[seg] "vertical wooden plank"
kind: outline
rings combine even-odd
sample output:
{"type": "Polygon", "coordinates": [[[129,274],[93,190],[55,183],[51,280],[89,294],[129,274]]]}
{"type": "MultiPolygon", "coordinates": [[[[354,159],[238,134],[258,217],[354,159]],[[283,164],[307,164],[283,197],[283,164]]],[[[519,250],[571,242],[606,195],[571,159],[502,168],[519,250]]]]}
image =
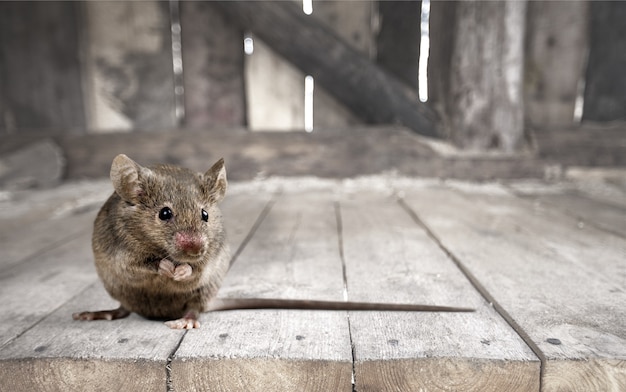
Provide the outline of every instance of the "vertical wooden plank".
{"type": "Polygon", "coordinates": [[[626,67],[626,19],[626,2],[592,1],[590,5],[590,48],[586,79],[584,99],[583,120],[596,121],[603,121],[624,120],[626,116],[626,76],[623,71],[626,67]]]}
{"type": "Polygon", "coordinates": [[[527,24],[525,57],[525,123],[532,126],[544,126],[565,125],[573,123],[575,106],[580,82],[583,77],[588,48],[588,1],[560,1],[558,2],[529,2],[527,24]]]}
{"type": "MultiPolygon", "coordinates": [[[[273,51],[261,41],[255,39],[255,54],[246,57],[246,84],[250,125],[250,129],[304,130],[304,79],[306,75],[273,51]],[[269,73],[273,74],[271,78],[265,77],[269,73]]],[[[356,49],[368,54],[374,52],[375,44],[371,28],[372,1],[349,2],[335,1],[314,1],[312,17],[323,23],[356,49]]],[[[317,84],[313,93],[313,123],[315,128],[333,128],[362,123],[359,119],[344,105],[317,84]]]]}
{"type": "Polygon", "coordinates": [[[304,130],[304,74],[294,66],[277,54],[260,39],[255,36],[251,36],[254,43],[254,53],[245,57],[245,84],[248,125],[251,131],[261,131],[265,130],[282,131],[304,130]]]}
{"type": "Polygon", "coordinates": [[[347,276],[348,295],[350,300],[463,306],[476,308],[476,312],[468,313],[350,312],[350,324],[354,350],[356,391],[426,390],[431,391],[539,391],[539,361],[521,339],[478,293],[451,261],[393,198],[362,191],[341,199],[342,238],[347,276]]]}
{"type": "Polygon", "coordinates": [[[377,37],[376,46],[376,62],[407,85],[416,90],[418,89],[418,65],[420,53],[421,25],[421,8],[422,4],[421,0],[407,1],[392,1],[378,1],[380,16],[380,30],[377,37]]]}
{"type": "Polygon", "coordinates": [[[456,4],[456,18],[454,24],[453,50],[451,58],[450,87],[449,96],[446,100],[445,114],[448,118],[448,131],[452,142],[466,149],[473,150],[485,150],[494,149],[506,152],[512,152],[524,146],[523,99],[523,43],[526,20],[526,1],[485,2],[479,1],[464,1],[456,4]]]}
{"type": "MultiPolygon", "coordinates": [[[[345,312],[278,310],[251,310],[208,313],[202,316],[203,328],[188,332],[172,360],[172,379],[175,390],[231,391],[235,390],[260,391],[298,390],[303,391],[351,391],[352,359],[347,317],[345,312]]],[[[219,297],[250,297],[341,300],[343,296],[343,280],[338,245],[336,222],[331,192],[322,191],[315,194],[291,193],[278,199],[230,270],[220,291],[219,297]]]]}
{"type": "Polygon", "coordinates": [[[429,25],[429,34],[430,44],[427,71],[428,79],[428,104],[436,110],[440,115],[441,120],[444,125],[442,128],[449,132],[449,120],[445,114],[450,96],[450,76],[452,64],[451,57],[453,52],[455,37],[455,31],[453,27],[456,17],[457,1],[431,1],[429,25]]]}
{"type": "Polygon", "coordinates": [[[0,2],[0,134],[4,134],[37,130],[61,130],[68,133],[83,133],[85,126],[85,119],[80,74],[77,22],[77,2],[40,1],[38,2],[0,2]]]}
{"type": "Polygon", "coordinates": [[[208,2],[180,1],[180,13],[182,32],[182,51],[184,70],[185,112],[185,128],[240,127],[245,125],[245,111],[243,73],[244,54],[242,49],[243,35],[241,31],[228,23],[218,9],[208,2]]]}
{"type": "MultiPolygon", "coordinates": [[[[376,46],[372,29],[373,1],[346,2],[342,1],[327,1],[313,0],[313,12],[311,16],[329,28],[353,48],[369,56],[375,54],[376,46]]],[[[362,124],[362,122],[354,113],[324,89],[318,82],[313,93],[313,122],[315,128],[335,128],[350,125],[362,124]]]]}
{"type": "Polygon", "coordinates": [[[176,126],[174,107],[174,85],[171,43],[171,31],[168,1],[151,1],[131,2],[88,1],[83,3],[85,24],[83,28],[86,38],[83,44],[86,58],[85,83],[87,90],[88,119],[90,131],[98,132],[138,129],[148,131],[170,129],[176,126]]]}

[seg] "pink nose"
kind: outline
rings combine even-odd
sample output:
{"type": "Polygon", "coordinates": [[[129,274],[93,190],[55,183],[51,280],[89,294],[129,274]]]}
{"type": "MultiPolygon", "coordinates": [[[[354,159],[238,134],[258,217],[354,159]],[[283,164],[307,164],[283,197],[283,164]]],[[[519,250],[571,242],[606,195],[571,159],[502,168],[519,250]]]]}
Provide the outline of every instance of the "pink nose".
{"type": "Polygon", "coordinates": [[[177,248],[184,252],[188,254],[195,255],[200,254],[204,246],[204,242],[201,237],[195,234],[183,232],[179,232],[175,234],[175,243],[177,248]]]}

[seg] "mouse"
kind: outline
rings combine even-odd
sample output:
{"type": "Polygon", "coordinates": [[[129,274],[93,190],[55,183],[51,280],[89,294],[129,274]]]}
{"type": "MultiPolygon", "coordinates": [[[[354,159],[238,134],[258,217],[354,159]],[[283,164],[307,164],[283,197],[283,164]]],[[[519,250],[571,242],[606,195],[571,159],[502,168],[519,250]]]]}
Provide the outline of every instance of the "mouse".
{"type": "Polygon", "coordinates": [[[185,329],[200,328],[199,314],[203,312],[243,309],[301,309],[310,310],[443,311],[461,312],[474,311],[469,308],[414,304],[396,304],[338,301],[322,301],[256,298],[217,298],[216,296],[231,263],[231,257],[219,205],[225,196],[228,184],[224,160],[220,159],[203,174],[174,165],[164,164],[144,168],[123,153],[115,157],[111,165],[110,176],[114,191],[101,208],[94,222],[92,246],[97,273],[109,295],[121,304],[117,309],[78,312],[72,315],[74,320],[113,320],[126,317],[133,312],[149,319],[164,320],[166,325],[173,329],[185,329]]]}
{"type": "Polygon", "coordinates": [[[176,329],[199,328],[198,315],[205,310],[209,300],[215,296],[229,267],[230,251],[226,240],[219,203],[223,200],[228,185],[224,160],[220,159],[204,174],[174,165],[162,164],[151,167],[143,167],[124,154],[115,156],[111,166],[110,177],[114,191],[101,208],[95,220],[92,238],[92,247],[97,274],[111,297],[120,302],[119,309],[80,312],[73,315],[75,320],[111,320],[125,317],[133,312],[150,319],[164,319],[169,327],[176,329]]]}

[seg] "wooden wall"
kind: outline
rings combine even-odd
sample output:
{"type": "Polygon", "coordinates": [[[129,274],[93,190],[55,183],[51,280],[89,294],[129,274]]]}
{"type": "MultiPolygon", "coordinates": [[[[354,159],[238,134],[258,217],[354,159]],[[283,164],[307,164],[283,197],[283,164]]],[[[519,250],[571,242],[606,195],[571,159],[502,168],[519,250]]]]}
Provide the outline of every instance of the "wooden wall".
{"type": "Polygon", "coordinates": [[[71,133],[85,132],[86,124],[85,107],[80,75],[81,71],[79,43],[79,8],[76,2],[0,2],[0,134],[4,134],[40,130],[60,130],[71,133]]]}
{"type": "MultiPolygon", "coordinates": [[[[244,56],[242,39],[248,32],[235,26],[213,2],[185,2],[149,0],[139,2],[75,1],[0,2],[0,135],[33,132],[98,133],[116,131],[155,131],[183,128],[204,129],[242,127],[258,130],[300,130],[304,128],[304,73],[278,55],[263,41],[255,38],[255,53],[244,56]],[[172,34],[172,9],[181,25],[183,80],[175,79],[172,34]],[[184,117],[176,116],[177,104],[184,104],[184,117]]],[[[583,120],[610,121],[626,119],[625,33],[622,20],[626,13],[626,3],[577,1],[527,2],[511,1],[498,2],[432,2],[428,106],[439,113],[439,134],[465,148],[515,150],[524,147],[527,130],[575,123],[575,106],[584,98],[583,120]],[[471,109],[477,103],[499,108],[489,121],[488,111],[471,109]],[[504,92],[493,95],[498,84],[504,92]],[[520,96],[511,101],[511,91],[520,96]],[[501,110],[508,101],[511,110],[501,110]],[[458,98],[465,95],[467,106],[458,98]]],[[[421,1],[367,1],[351,2],[315,0],[311,16],[385,72],[413,91],[417,88],[421,1]]],[[[316,84],[314,95],[314,127],[339,129],[369,121],[353,113],[344,102],[316,84]]]]}
{"type": "Polygon", "coordinates": [[[82,31],[83,71],[88,123],[88,129],[93,132],[128,130],[152,131],[172,128],[176,126],[174,102],[174,80],[172,72],[171,28],[168,1],[121,2],[88,1],[76,4],[82,11],[81,25],[82,31]]]}

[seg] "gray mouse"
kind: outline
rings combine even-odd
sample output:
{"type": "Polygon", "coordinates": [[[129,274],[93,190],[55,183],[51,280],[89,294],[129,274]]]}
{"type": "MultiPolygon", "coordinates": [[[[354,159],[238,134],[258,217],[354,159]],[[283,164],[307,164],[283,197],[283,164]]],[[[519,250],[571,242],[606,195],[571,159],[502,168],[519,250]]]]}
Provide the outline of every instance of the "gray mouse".
{"type": "Polygon", "coordinates": [[[73,314],[74,320],[111,320],[123,318],[134,312],[146,318],[167,320],[165,324],[174,329],[188,329],[201,327],[198,319],[199,313],[207,311],[245,309],[286,309],[376,311],[432,311],[465,312],[474,310],[469,308],[414,304],[398,304],[253,298],[215,298],[230,264],[230,254],[218,205],[224,197],[227,187],[226,169],[222,158],[205,173],[198,173],[173,165],[159,165],[149,168],[143,167],[121,153],[114,159],[110,173],[114,191],[99,212],[95,221],[92,244],[97,272],[109,294],[120,303],[120,307],[112,310],[88,311],[73,314]]]}
{"type": "Polygon", "coordinates": [[[199,327],[198,316],[216,294],[229,267],[230,256],[218,204],[224,198],[227,187],[226,169],[222,158],[204,174],[171,165],[159,165],[149,168],[143,167],[121,153],[113,161],[110,173],[114,191],[99,212],[95,221],[92,244],[97,272],[109,294],[121,304],[118,309],[77,313],[72,316],[76,320],[116,319],[126,317],[133,311],[147,318],[167,320],[168,327],[179,329],[199,327]]]}

